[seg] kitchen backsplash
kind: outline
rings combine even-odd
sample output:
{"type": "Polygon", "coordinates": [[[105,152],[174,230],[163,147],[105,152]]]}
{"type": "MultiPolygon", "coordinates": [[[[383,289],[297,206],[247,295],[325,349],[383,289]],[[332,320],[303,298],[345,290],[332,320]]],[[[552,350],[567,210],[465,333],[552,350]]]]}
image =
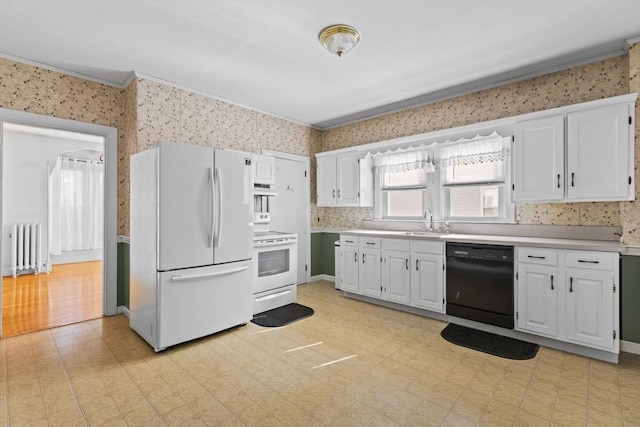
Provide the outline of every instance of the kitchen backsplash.
{"type": "MultiPolygon", "coordinates": [[[[371,208],[320,208],[315,205],[315,153],[340,148],[416,134],[634,92],[640,92],[640,43],[635,43],[625,55],[411,109],[325,131],[317,130],[222,101],[146,79],[135,79],[123,90],[0,57],[0,107],[118,127],[118,234],[129,235],[129,156],[160,140],[171,140],[255,152],[267,148],[311,157],[311,223],[313,228],[342,228],[359,227],[362,220],[374,217],[371,208]]],[[[640,245],[640,209],[637,202],[617,203],[541,204],[521,204],[517,206],[516,219],[521,224],[600,225],[622,225],[627,243],[640,245]]],[[[636,107],[636,153],[640,153],[638,145],[640,108],[636,107]]],[[[640,155],[636,155],[636,183],[640,168],[640,155]]],[[[640,185],[635,186],[640,194],[640,185]]]]}

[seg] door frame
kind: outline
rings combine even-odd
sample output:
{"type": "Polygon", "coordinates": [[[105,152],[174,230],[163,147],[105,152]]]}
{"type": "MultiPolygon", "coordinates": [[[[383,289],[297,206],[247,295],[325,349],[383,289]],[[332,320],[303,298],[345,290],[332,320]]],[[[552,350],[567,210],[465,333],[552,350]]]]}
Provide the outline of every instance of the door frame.
{"type": "MultiPolygon", "coordinates": [[[[117,157],[117,128],[101,125],[8,109],[0,108],[0,227],[3,223],[2,212],[3,178],[2,177],[4,160],[1,156],[3,149],[3,134],[4,122],[63,130],[102,136],[105,140],[104,149],[105,156],[104,163],[105,170],[104,191],[104,220],[103,265],[103,315],[108,316],[117,314],[117,157]]],[[[4,235],[0,232],[0,264],[3,259],[2,246],[4,235]]],[[[2,279],[0,275],[0,314],[2,310],[2,279]]],[[[2,320],[0,315],[0,337],[2,329],[2,320]]]]}
{"type": "Polygon", "coordinates": [[[305,203],[305,233],[307,237],[307,242],[305,250],[306,256],[306,264],[308,267],[305,276],[306,283],[310,282],[311,268],[311,236],[310,229],[311,231],[310,220],[311,216],[310,191],[310,158],[307,156],[300,155],[277,151],[263,148],[261,152],[262,154],[272,156],[278,158],[295,161],[303,163],[307,176],[307,185],[305,185],[305,192],[304,196],[307,203],[305,203]]]}

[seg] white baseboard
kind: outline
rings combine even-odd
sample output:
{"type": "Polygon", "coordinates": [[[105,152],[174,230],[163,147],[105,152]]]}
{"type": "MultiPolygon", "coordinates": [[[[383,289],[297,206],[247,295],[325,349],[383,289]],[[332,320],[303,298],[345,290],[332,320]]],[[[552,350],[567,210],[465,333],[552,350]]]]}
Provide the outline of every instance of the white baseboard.
{"type": "Polygon", "coordinates": [[[129,319],[130,319],[130,310],[125,306],[118,306],[117,309],[117,314],[122,314],[129,319]]]}
{"type": "Polygon", "coordinates": [[[66,251],[59,255],[51,255],[51,261],[52,265],[63,264],[84,262],[91,261],[97,261],[103,259],[103,252],[100,248],[96,250],[76,251],[66,251]]]}
{"type": "Polygon", "coordinates": [[[335,280],[334,276],[324,274],[320,274],[320,275],[311,276],[309,280],[309,282],[321,281],[322,280],[331,282],[335,282],[335,280]]]}
{"type": "Polygon", "coordinates": [[[629,353],[640,355],[640,343],[636,343],[627,341],[621,341],[620,344],[620,350],[624,352],[629,353]]]}

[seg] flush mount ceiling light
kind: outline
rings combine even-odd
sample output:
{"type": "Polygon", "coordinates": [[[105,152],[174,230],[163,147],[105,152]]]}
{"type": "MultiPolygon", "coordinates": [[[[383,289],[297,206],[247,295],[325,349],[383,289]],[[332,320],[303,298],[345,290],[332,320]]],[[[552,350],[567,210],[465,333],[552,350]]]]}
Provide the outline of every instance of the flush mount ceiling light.
{"type": "Polygon", "coordinates": [[[328,26],[319,33],[319,40],[324,47],[330,52],[340,57],[351,50],[359,41],[360,35],[356,29],[350,26],[342,24],[328,26]]]}

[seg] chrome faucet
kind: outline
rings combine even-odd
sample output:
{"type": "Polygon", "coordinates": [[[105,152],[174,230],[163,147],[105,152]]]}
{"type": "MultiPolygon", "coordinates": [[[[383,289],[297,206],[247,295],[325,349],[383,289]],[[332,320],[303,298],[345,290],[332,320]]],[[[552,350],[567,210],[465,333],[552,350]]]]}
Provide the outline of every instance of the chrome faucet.
{"type": "MultiPolygon", "coordinates": [[[[429,214],[429,230],[432,231],[434,230],[433,216],[432,211],[431,209],[427,207],[424,213],[424,217],[426,222],[427,216],[427,211],[429,214]]],[[[426,230],[426,223],[425,225],[425,232],[426,230]]]]}

